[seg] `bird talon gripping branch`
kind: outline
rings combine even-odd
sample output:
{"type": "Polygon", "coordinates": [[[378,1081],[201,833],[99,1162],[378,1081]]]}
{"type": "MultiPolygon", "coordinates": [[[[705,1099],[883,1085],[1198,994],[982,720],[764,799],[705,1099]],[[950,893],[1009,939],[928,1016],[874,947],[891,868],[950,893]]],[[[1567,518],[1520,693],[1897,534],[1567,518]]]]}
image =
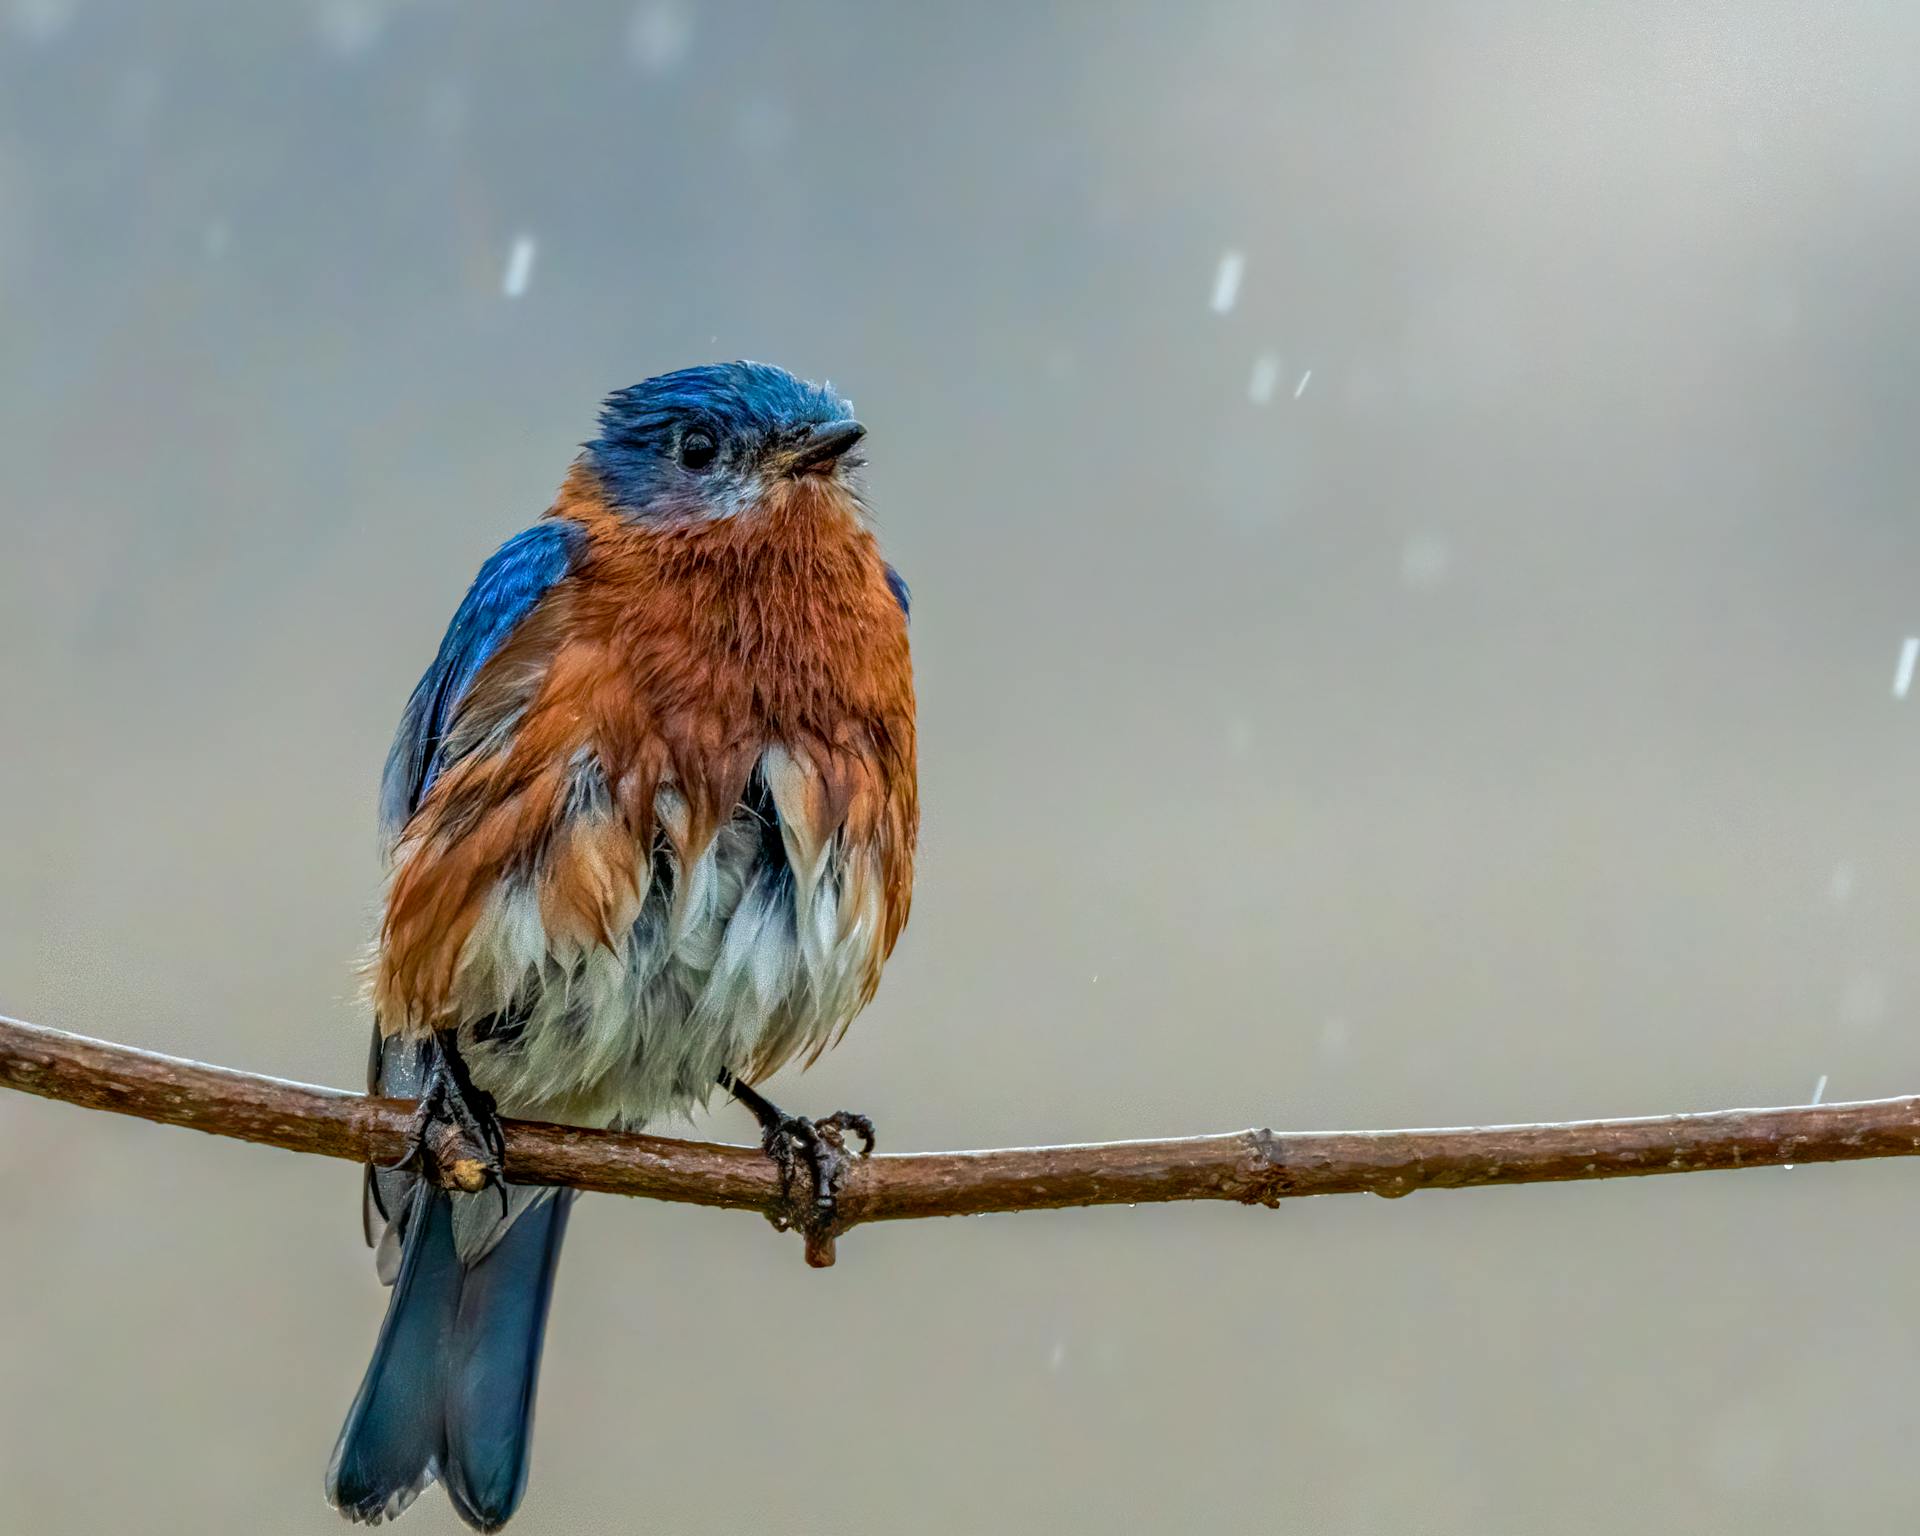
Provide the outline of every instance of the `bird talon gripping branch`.
{"type": "Polygon", "coordinates": [[[844,1141],[849,1130],[862,1140],[861,1157],[869,1155],[875,1143],[874,1121],[864,1114],[843,1110],[816,1120],[786,1113],[744,1082],[723,1073],[721,1083],[761,1124],[763,1149],[780,1173],[784,1211],[769,1217],[778,1230],[798,1229],[808,1238],[810,1262],[814,1262],[815,1245],[824,1239],[830,1264],[831,1240],[838,1223],[837,1193],[851,1160],[844,1141]],[[794,1199],[793,1178],[800,1159],[805,1158],[812,1186],[812,1200],[802,1208],[794,1199]]]}
{"type": "Polygon", "coordinates": [[[504,1134],[493,1096],[472,1083],[453,1045],[437,1033],[425,1044],[426,1074],[409,1132],[408,1149],[401,1159],[387,1166],[387,1172],[412,1171],[439,1188],[475,1194],[492,1186],[504,1192],[504,1134]]]}

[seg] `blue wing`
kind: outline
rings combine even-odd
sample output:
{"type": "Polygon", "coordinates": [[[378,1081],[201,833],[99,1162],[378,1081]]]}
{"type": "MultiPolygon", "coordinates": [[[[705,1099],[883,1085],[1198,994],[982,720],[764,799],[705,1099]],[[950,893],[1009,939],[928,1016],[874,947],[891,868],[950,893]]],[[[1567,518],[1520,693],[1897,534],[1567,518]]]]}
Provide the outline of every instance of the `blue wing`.
{"type": "Polygon", "coordinates": [[[513,537],[486,561],[454,616],[433,661],[410,696],[385,765],[379,800],[382,837],[391,842],[410,818],[442,767],[440,748],[463,696],[483,666],[553,585],[569,573],[584,534],[576,524],[547,520],[513,537]]]}
{"type": "Polygon", "coordinates": [[[904,618],[910,619],[911,594],[908,584],[898,571],[889,564],[885,569],[886,582],[901,610],[904,618]]]}
{"type": "MultiPolygon", "coordinates": [[[[452,619],[435,657],[409,698],[384,768],[380,799],[381,831],[388,844],[397,836],[445,765],[442,747],[466,693],[483,667],[541,600],[572,569],[585,535],[577,524],[547,520],[511,538],[485,562],[452,619]]],[[[399,1268],[416,1176],[409,1171],[367,1169],[362,1213],[368,1242],[377,1245],[382,1279],[391,1285],[399,1268]]],[[[369,1090],[417,1098],[423,1082],[417,1048],[389,1049],[402,1042],[386,1039],[375,1023],[369,1071],[369,1090]]],[[[495,1218],[487,1211],[475,1234],[455,1239],[464,1264],[465,1245],[490,1247],[527,1207],[521,1189],[509,1192],[514,1208],[495,1218]]],[[[379,1362],[389,1351],[385,1332],[362,1395],[375,1391],[379,1362]]],[[[544,1291],[525,1293],[538,1304],[532,1336],[537,1361],[538,1319],[544,1316],[544,1291]]],[[[351,1416],[335,1460],[352,1450],[356,1421],[351,1416]]],[[[531,1364],[527,1362],[522,1402],[531,1400],[531,1364]]],[[[524,1418],[513,1421],[524,1440],[524,1418]]],[[[472,1201],[466,1209],[479,1212],[482,1202],[472,1201]]],[[[530,1227],[544,1229],[548,1218],[530,1227]]],[[[331,1488],[338,1466],[329,1473],[331,1488]]]]}

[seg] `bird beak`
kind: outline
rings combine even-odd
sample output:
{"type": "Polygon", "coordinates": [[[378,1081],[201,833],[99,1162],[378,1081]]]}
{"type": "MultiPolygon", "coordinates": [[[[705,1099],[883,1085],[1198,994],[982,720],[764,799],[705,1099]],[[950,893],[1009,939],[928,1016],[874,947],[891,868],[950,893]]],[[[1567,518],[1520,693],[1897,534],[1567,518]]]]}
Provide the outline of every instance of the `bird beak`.
{"type": "Polygon", "coordinates": [[[785,467],[790,475],[831,474],[840,459],[866,435],[865,427],[856,421],[841,421],[814,425],[809,429],[792,451],[785,467]]]}

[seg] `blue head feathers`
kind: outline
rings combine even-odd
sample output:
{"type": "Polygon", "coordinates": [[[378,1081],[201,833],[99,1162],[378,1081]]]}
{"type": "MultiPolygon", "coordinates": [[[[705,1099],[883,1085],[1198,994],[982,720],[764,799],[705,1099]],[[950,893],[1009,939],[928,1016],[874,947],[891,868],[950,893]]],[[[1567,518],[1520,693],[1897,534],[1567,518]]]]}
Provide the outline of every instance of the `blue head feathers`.
{"type": "Polygon", "coordinates": [[[615,392],[602,404],[598,435],[584,446],[608,499],[616,508],[633,516],[695,515],[705,517],[730,516],[762,497],[774,476],[831,473],[858,466],[850,451],[863,434],[847,401],[776,366],[742,361],[677,370],[615,392]]]}

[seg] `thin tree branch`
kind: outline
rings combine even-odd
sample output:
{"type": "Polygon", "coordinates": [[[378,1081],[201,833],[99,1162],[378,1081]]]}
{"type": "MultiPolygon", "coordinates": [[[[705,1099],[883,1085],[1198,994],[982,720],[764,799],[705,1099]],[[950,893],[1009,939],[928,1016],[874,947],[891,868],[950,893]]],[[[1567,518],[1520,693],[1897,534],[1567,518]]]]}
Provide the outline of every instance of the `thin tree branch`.
{"type": "MultiPolygon", "coordinates": [[[[881,1155],[851,1161],[838,1192],[838,1216],[832,1232],[809,1234],[809,1262],[831,1263],[833,1237],[862,1222],[1083,1206],[1213,1199],[1271,1206],[1288,1197],[1361,1192],[1396,1198],[1417,1190],[1609,1178],[1920,1154],[1920,1095],[1862,1102],[1550,1124],[1420,1130],[1278,1133],[1263,1129],[1179,1139],[963,1152],[881,1155]]],[[[394,1162],[406,1150],[411,1104],[274,1079],[139,1050],[0,1017],[0,1087],[291,1150],[363,1162],[394,1162]]],[[[797,1199],[759,1149],[510,1121],[505,1165],[512,1180],[760,1212],[783,1225],[801,1225],[797,1199]]]]}

